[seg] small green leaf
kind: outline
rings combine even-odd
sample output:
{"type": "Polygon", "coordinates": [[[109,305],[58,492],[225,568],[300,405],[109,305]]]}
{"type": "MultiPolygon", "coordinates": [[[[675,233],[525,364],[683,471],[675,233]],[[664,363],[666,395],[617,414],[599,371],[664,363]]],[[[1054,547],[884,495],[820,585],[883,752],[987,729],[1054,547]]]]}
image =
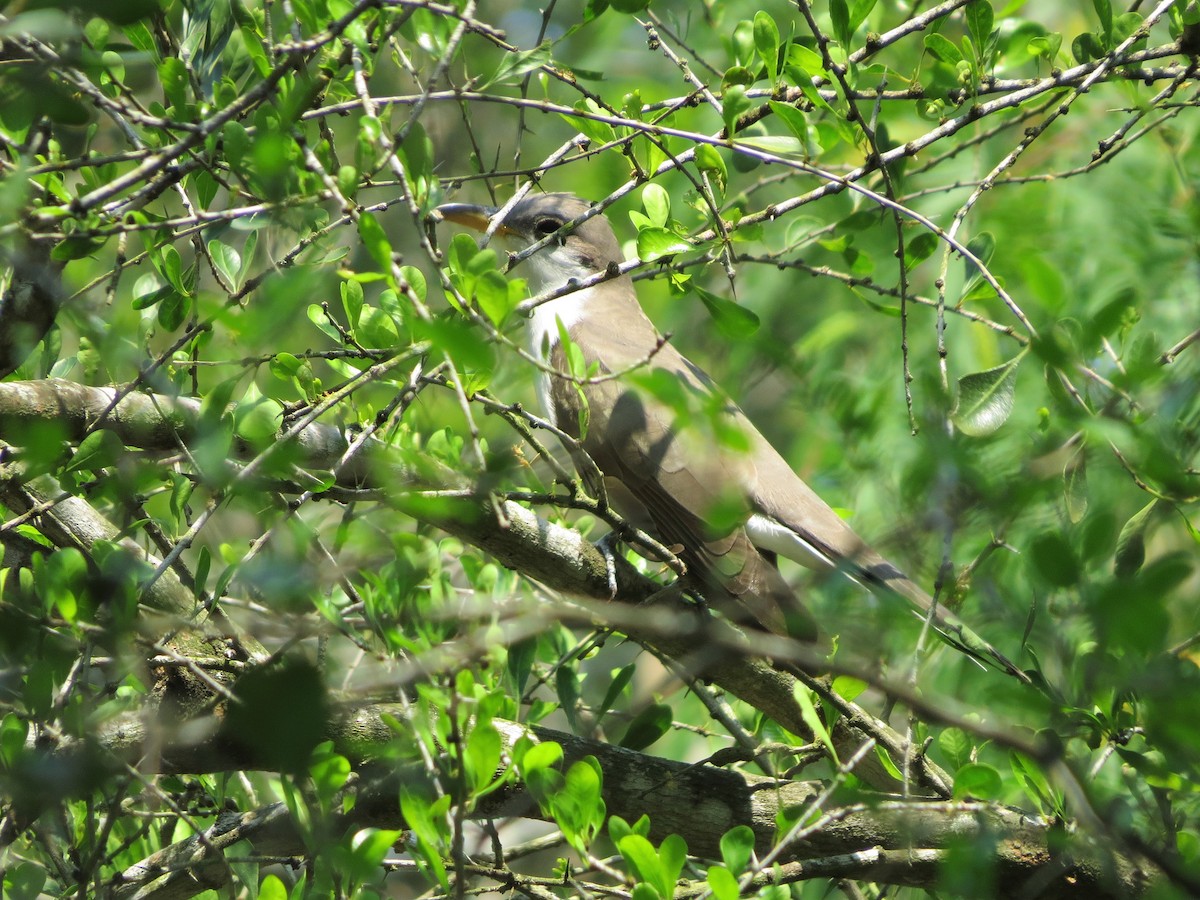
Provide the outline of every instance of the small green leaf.
{"type": "Polygon", "coordinates": [[[596,712],[597,719],[601,718],[605,713],[611,709],[631,680],[636,668],[635,663],[631,663],[613,672],[610,679],[609,686],[601,703],[596,712]]]}
{"type": "Polygon", "coordinates": [[[523,778],[527,778],[533,772],[543,769],[548,769],[559,764],[564,756],[562,746],[555,741],[543,741],[529,746],[517,759],[519,770],[523,778]]]}
{"type": "Polygon", "coordinates": [[[1093,0],[1093,5],[1099,20],[1104,41],[1106,45],[1111,43],[1113,32],[1113,21],[1111,0],[1093,0]]]}
{"type": "Polygon", "coordinates": [[[1118,536],[1114,559],[1114,573],[1117,577],[1125,578],[1133,575],[1141,568],[1145,560],[1145,534],[1152,514],[1159,500],[1153,499],[1123,525],[1118,536]]]}
{"type": "Polygon", "coordinates": [[[986,52],[986,48],[993,29],[994,19],[994,12],[989,0],[973,0],[966,8],[965,12],[969,30],[975,44],[981,54],[986,52]]]}
{"type": "Polygon", "coordinates": [[[755,15],[753,21],[753,37],[756,50],[766,67],[769,80],[773,86],[778,78],[779,64],[780,33],[777,26],[772,17],[765,10],[759,10],[755,15]]]}
{"type": "Polygon", "coordinates": [[[160,257],[155,261],[159,272],[175,290],[181,294],[188,294],[188,289],[184,282],[181,257],[175,247],[169,245],[164,248],[160,257]]]}
{"type": "Polygon", "coordinates": [[[953,795],[955,799],[973,798],[981,800],[992,800],[998,798],[1002,790],[1002,781],[998,771],[992,766],[979,763],[968,763],[960,768],[955,776],[953,795]]]}
{"type": "Polygon", "coordinates": [[[709,867],[706,874],[706,878],[708,886],[716,900],[739,900],[740,892],[737,879],[723,866],[715,865],[709,867]]]}
{"type": "Polygon", "coordinates": [[[850,27],[850,17],[846,0],[830,0],[829,6],[834,35],[839,43],[848,53],[853,34],[850,27]]]}
{"type": "Polygon", "coordinates": [[[962,55],[958,48],[948,39],[939,33],[926,34],[924,41],[925,49],[938,60],[953,67],[962,61],[962,55]]]}
{"type": "Polygon", "coordinates": [[[670,208],[670,196],[663,187],[655,183],[651,183],[646,185],[642,192],[642,203],[648,218],[652,225],[659,228],[664,228],[669,220],[670,208]]]}
{"type": "Polygon", "coordinates": [[[1101,42],[1095,34],[1090,32],[1084,32],[1076,37],[1072,43],[1072,53],[1078,63],[1083,64],[1095,59],[1099,59],[1105,55],[1105,50],[1101,42]]]}
{"type": "Polygon", "coordinates": [[[722,192],[728,180],[727,168],[723,158],[718,150],[710,144],[698,144],[695,157],[697,167],[701,172],[710,175],[717,183],[722,192]]]}
{"type": "Polygon", "coordinates": [[[746,89],[741,85],[735,84],[729,86],[722,95],[722,113],[725,126],[725,137],[730,140],[736,132],[736,124],[739,117],[750,108],[750,102],[746,96],[746,89]]]}
{"type": "MultiPolygon", "coordinates": [[[[502,326],[516,304],[511,302],[512,297],[509,287],[509,283],[499,271],[493,269],[483,273],[475,283],[475,299],[479,307],[490,320],[498,327],[502,326]]],[[[517,303],[523,298],[524,291],[517,295],[517,303]]]]}
{"type": "Polygon", "coordinates": [[[472,728],[468,738],[464,758],[466,772],[473,791],[476,795],[480,795],[490,786],[498,782],[497,775],[501,767],[502,740],[496,727],[489,722],[472,728]]]}
{"type": "Polygon", "coordinates": [[[938,235],[928,231],[924,231],[905,242],[905,266],[910,270],[933,254],[939,243],[938,235]]]}
{"type": "Polygon", "coordinates": [[[608,0],[608,4],[613,9],[618,12],[631,15],[641,12],[649,6],[650,0],[608,0]]]}
{"type": "Polygon", "coordinates": [[[638,834],[631,834],[622,838],[618,843],[618,850],[632,869],[639,880],[645,882],[655,889],[662,900],[670,900],[674,892],[674,882],[668,883],[664,869],[654,848],[648,839],[638,834]]]}
{"type": "Polygon", "coordinates": [[[333,325],[320,304],[310,304],[307,308],[307,313],[309,318],[325,335],[338,342],[341,342],[341,335],[333,325]]]}
{"type": "Polygon", "coordinates": [[[738,825],[723,834],[720,840],[721,856],[730,873],[736,877],[740,877],[747,869],[755,847],[755,835],[752,829],[746,825],[738,825]]]}
{"type": "Polygon", "coordinates": [[[1057,58],[1062,42],[1062,33],[1046,33],[1048,34],[1031,37],[1027,43],[1027,49],[1032,56],[1045,58],[1052,63],[1057,58]]]}
{"type": "Polygon", "coordinates": [[[354,280],[343,281],[340,287],[340,292],[343,309],[348,324],[352,330],[357,327],[361,317],[364,301],[364,292],[361,284],[354,280]]]}
{"type": "Polygon", "coordinates": [[[938,736],[938,747],[947,758],[953,768],[957,769],[969,763],[972,749],[972,745],[969,736],[962,729],[951,727],[943,730],[938,736]]]}
{"type": "Polygon", "coordinates": [[[663,704],[650,704],[631,721],[618,745],[633,750],[642,750],[654,743],[670,729],[672,718],[672,708],[663,704]]]}
{"type": "Polygon", "coordinates": [[[686,252],[692,249],[692,244],[667,229],[651,227],[640,230],[636,238],[637,253],[640,259],[648,262],[686,252]]]}
{"type": "Polygon", "coordinates": [[[713,294],[698,287],[692,287],[701,300],[720,331],[727,336],[734,339],[743,339],[754,334],[760,327],[759,317],[752,311],[732,301],[713,294]]]}
{"type": "Polygon", "coordinates": [[[215,239],[208,243],[208,249],[216,269],[225,280],[226,286],[236,289],[240,286],[240,275],[242,263],[241,257],[235,249],[215,239]]]}
{"type": "Polygon", "coordinates": [[[515,82],[529,72],[534,71],[552,62],[549,41],[531,50],[523,51],[510,51],[503,57],[499,66],[494,74],[476,89],[481,91],[493,86],[515,82]]]}
{"type": "Polygon", "coordinates": [[[808,690],[798,684],[792,692],[800,706],[803,721],[809,726],[815,738],[823,744],[833,758],[837,759],[837,753],[829,732],[814,705],[808,690]]]}
{"type": "Polygon", "coordinates": [[[392,261],[392,247],[384,231],[373,214],[364,211],[360,216],[358,224],[358,232],[365,246],[381,271],[390,273],[392,261]]]}
{"type": "Polygon", "coordinates": [[[182,111],[186,104],[189,81],[186,65],[178,56],[170,56],[162,61],[158,68],[159,81],[163,88],[164,95],[167,105],[176,109],[177,114],[182,111]]]}
{"type": "MultiPolygon", "coordinates": [[[[606,122],[600,121],[582,116],[574,116],[563,114],[565,120],[591,141],[599,144],[603,144],[613,141],[616,136],[613,126],[606,122]]],[[[576,103],[574,107],[577,111],[593,115],[606,116],[611,115],[597,105],[594,100],[587,98],[576,103]]]]}
{"type": "Polygon", "coordinates": [[[1015,399],[1016,372],[1023,354],[999,366],[982,372],[968,374],[959,379],[955,406],[951,413],[951,420],[963,434],[975,437],[992,434],[1002,426],[1013,410],[1015,399]]]}
{"type": "Polygon", "coordinates": [[[775,101],[769,101],[769,106],[775,114],[785,125],[799,143],[799,152],[811,156],[817,155],[820,150],[819,144],[814,140],[814,133],[804,112],[795,106],[775,101]]]}
{"type": "Polygon", "coordinates": [[[849,27],[852,33],[856,31],[865,21],[876,4],[876,0],[855,0],[851,8],[849,14],[849,27]]]}
{"type": "MultiPolygon", "coordinates": [[[[972,238],[966,245],[966,249],[986,268],[990,262],[995,252],[996,244],[994,236],[989,232],[984,231],[972,238]]],[[[983,273],[974,261],[964,258],[965,273],[964,283],[960,297],[960,302],[969,296],[983,279],[983,273]]]]}
{"type": "Polygon", "coordinates": [[[190,312],[191,308],[190,298],[172,289],[162,300],[158,306],[157,317],[160,324],[166,331],[174,331],[181,327],[183,322],[190,312]]]}

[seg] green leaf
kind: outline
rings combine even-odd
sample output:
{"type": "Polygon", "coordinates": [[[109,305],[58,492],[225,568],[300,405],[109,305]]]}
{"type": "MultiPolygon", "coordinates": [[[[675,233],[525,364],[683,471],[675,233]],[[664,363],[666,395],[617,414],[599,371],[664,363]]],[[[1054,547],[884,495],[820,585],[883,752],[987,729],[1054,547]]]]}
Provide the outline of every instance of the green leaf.
{"type": "Polygon", "coordinates": [[[511,51],[506,53],[495,73],[475,90],[482,91],[494,86],[510,83],[514,83],[527,73],[539,69],[552,62],[549,42],[545,42],[534,49],[523,51],[511,51]]]}
{"type": "Polygon", "coordinates": [[[969,31],[980,54],[984,54],[993,29],[994,13],[989,0],[973,0],[966,8],[965,12],[969,31]]]}
{"type": "Polygon", "coordinates": [[[730,873],[736,877],[740,877],[746,871],[755,848],[755,833],[748,825],[738,825],[724,833],[720,840],[721,856],[730,873]]]}
{"type": "Polygon", "coordinates": [[[955,776],[953,794],[955,799],[973,798],[980,800],[994,800],[1000,796],[1002,789],[1002,782],[999,772],[992,766],[979,763],[968,763],[960,768],[955,776]]]}
{"type": "Polygon", "coordinates": [[[640,259],[648,262],[686,252],[693,249],[690,243],[667,229],[658,227],[640,229],[636,238],[637,253],[640,259]]]}
{"type": "MultiPolygon", "coordinates": [[[[967,243],[966,248],[979,262],[983,267],[987,267],[995,252],[996,244],[994,236],[989,232],[984,231],[977,235],[967,243]]],[[[974,261],[964,258],[965,273],[964,283],[960,297],[960,303],[968,297],[983,279],[983,273],[974,261]]]]}
{"type": "Polygon", "coordinates": [[[464,766],[473,792],[477,795],[483,794],[488,787],[499,783],[497,776],[501,767],[502,740],[498,730],[490,723],[476,725],[471,731],[467,741],[464,757],[464,766]]]}
{"type": "Polygon", "coordinates": [[[361,284],[354,280],[343,281],[340,287],[340,293],[344,314],[351,329],[355,329],[358,325],[361,318],[364,301],[364,292],[361,284]]]}
{"type": "MultiPolygon", "coordinates": [[[[513,295],[509,288],[509,283],[499,271],[493,269],[482,274],[475,283],[474,297],[481,311],[498,327],[502,326],[516,304],[512,301],[513,295]]],[[[516,293],[516,302],[521,302],[524,292],[516,293]]]]}
{"type": "Polygon", "coordinates": [[[959,379],[955,406],[951,413],[951,419],[958,429],[965,434],[974,437],[990,435],[1002,426],[1014,409],[1016,374],[1023,353],[1009,361],[989,370],[965,375],[959,379]]]}
{"type": "Polygon", "coordinates": [[[167,105],[176,109],[177,114],[183,110],[187,103],[188,81],[187,69],[183,61],[175,56],[170,56],[160,63],[158,69],[159,81],[163,88],[164,95],[167,105]]]}
{"type": "Polygon", "coordinates": [[[735,84],[728,87],[722,94],[722,113],[725,126],[725,139],[731,139],[736,132],[736,124],[739,117],[750,109],[751,104],[746,95],[746,89],[741,85],[735,84]]]}
{"type": "MultiPolygon", "coordinates": [[[[613,141],[616,137],[616,132],[611,124],[582,116],[574,116],[563,114],[564,119],[592,142],[603,144],[613,141]]],[[[576,102],[574,108],[578,111],[595,115],[609,116],[608,112],[597,105],[595,101],[590,98],[576,102]]]]}
{"type": "Polygon", "coordinates": [[[86,436],[80,443],[76,451],[63,470],[68,472],[84,470],[95,471],[112,465],[126,453],[125,446],[113,431],[105,429],[97,429],[86,436]]]}
{"type": "Polygon", "coordinates": [[[1093,0],[1093,6],[1096,12],[1100,24],[1105,46],[1111,46],[1113,31],[1113,21],[1111,0],[1093,0]]]}
{"type": "Polygon", "coordinates": [[[668,883],[664,869],[654,848],[648,839],[638,834],[631,834],[622,838],[618,843],[618,850],[632,869],[638,880],[645,882],[655,889],[662,900],[670,900],[674,892],[674,882],[668,883]]]}
{"type": "Polygon", "coordinates": [[[717,183],[719,189],[723,192],[728,180],[728,174],[724,159],[716,148],[709,144],[698,144],[695,157],[697,167],[701,172],[710,175],[717,183]]]}
{"type": "Polygon", "coordinates": [[[0,723],[0,764],[11,770],[23,753],[29,726],[25,720],[13,713],[8,713],[0,723]]]}
{"type": "Polygon", "coordinates": [[[158,322],[166,331],[174,331],[181,327],[191,309],[191,302],[187,296],[172,290],[164,296],[158,306],[157,315],[158,322]]]}
{"type": "Polygon", "coordinates": [[[1114,573],[1117,577],[1124,578],[1134,575],[1141,568],[1145,560],[1145,534],[1153,512],[1159,500],[1154,499],[1126,521],[1119,533],[1114,558],[1114,573]]]}
{"type": "Polygon", "coordinates": [[[654,743],[670,729],[672,718],[672,708],[663,704],[650,704],[631,721],[619,745],[632,750],[642,750],[654,743]]]}
{"type": "Polygon", "coordinates": [[[329,318],[320,304],[314,304],[307,306],[307,314],[310,320],[327,336],[333,340],[340,343],[341,339],[341,335],[333,325],[329,318]]]}
{"type": "Polygon", "coordinates": [[[943,730],[938,736],[938,747],[947,758],[953,768],[957,769],[969,763],[972,750],[972,743],[966,732],[959,728],[951,727],[943,730]]]}
{"type": "Polygon", "coordinates": [[[562,712],[574,729],[577,725],[577,707],[580,695],[579,690],[579,677],[573,668],[568,666],[560,666],[555,675],[555,685],[562,712]]]}
{"type": "Polygon", "coordinates": [[[214,239],[207,246],[217,272],[224,278],[226,286],[236,289],[240,287],[242,261],[240,256],[236,250],[218,240],[214,239]]]}
{"type": "Polygon", "coordinates": [[[608,0],[608,4],[613,9],[618,12],[631,15],[641,12],[649,6],[650,0],[608,0]]]}
{"type": "Polygon", "coordinates": [[[828,730],[814,705],[808,690],[801,686],[797,685],[793,693],[801,708],[802,718],[812,731],[815,738],[821,742],[829,752],[832,758],[837,759],[836,750],[828,730]]]}
{"type": "Polygon", "coordinates": [[[962,61],[962,55],[958,48],[948,39],[939,33],[926,34],[924,41],[924,45],[927,51],[938,60],[951,66],[955,66],[962,61]]]}
{"type": "Polygon", "coordinates": [[[659,847],[658,855],[668,893],[663,895],[669,900],[673,897],[675,888],[687,859],[687,846],[683,837],[678,834],[673,833],[664,838],[659,847]]]}
{"type": "MultiPolygon", "coordinates": [[[[445,843],[439,825],[444,822],[436,803],[432,803],[425,797],[402,787],[400,791],[400,806],[405,822],[416,840],[414,855],[425,870],[431,873],[444,892],[450,890],[444,862],[438,849],[445,843]]],[[[442,799],[449,800],[448,795],[442,799]]]]}
{"type": "Polygon", "coordinates": [[[1102,57],[1106,54],[1104,47],[1096,35],[1090,32],[1084,32],[1076,37],[1072,43],[1072,53],[1078,63],[1085,63],[1102,57]]]}
{"type": "Polygon", "coordinates": [[[775,101],[769,101],[769,107],[791,132],[799,143],[800,147],[799,152],[809,156],[815,156],[819,151],[819,145],[814,142],[813,131],[804,112],[795,106],[775,101]]]}
{"type": "Polygon", "coordinates": [[[923,231],[905,242],[905,266],[910,270],[933,254],[939,243],[938,235],[928,231],[923,231]]]}
{"type": "Polygon", "coordinates": [[[392,259],[392,247],[384,231],[373,214],[364,211],[360,216],[358,224],[358,232],[366,248],[381,271],[387,273],[391,271],[392,259]]]}
{"type": "Polygon", "coordinates": [[[756,50],[766,67],[768,79],[773,86],[776,82],[778,77],[779,67],[780,34],[777,26],[772,17],[765,10],[759,10],[755,15],[753,21],[753,37],[756,50]]]}
{"type": "Polygon", "coordinates": [[[669,195],[663,187],[655,183],[651,183],[646,185],[642,192],[642,203],[650,223],[657,228],[665,228],[669,219],[671,203],[669,195]]]}
{"type": "Polygon", "coordinates": [[[1062,34],[1055,32],[1030,38],[1027,43],[1028,52],[1033,56],[1045,58],[1052,63],[1057,58],[1062,42],[1062,34]]]}
{"type": "Polygon", "coordinates": [[[258,887],[258,900],[288,900],[288,890],[279,877],[273,874],[267,874],[258,887]]]}
{"type": "Polygon", "coordinates": [[[835,37],[844,49],[849,51],[851,41],[853,34],[851,30],[849,12],[846,0],[830,0],[829,6],[833,32],[835,37]]]}
{"type": "Polygon", "coordinates": [[[550,768],[559,764],[564,756],[562,746],[555,741],[544,741],[529,746],[517,759],[518,768],[522,778],[528,778],[530,774],[536,771],[550,768]]]}
{"type": "Polygon", "coordinates": [[[754,334],[760,327],[759,317],[752,311],[732,301],[706,291],[698,287],[692,287],[701,300],[720,331],[727,336],[734,339],[743,339],[754,334]]]}
{"type": "Polygon", "coordinates": [[[723,866],[715,865],[709,867],[706,874],[706,879],[708,886],[716,900],[739,900],[740,892],[737,879],[723,866]]]}
{"type": "Polygon", "coordinates": [[[597,719],[601,718],[605,713],[611,709],[632,678],[636,670],[636,664],[630,663],[620,669],[612,672],[608,688],[602,701],[596,712],[597,719]]]}
{"type": "Polygon", "coordinates": [[[849,28],[852,34],[864,23],[876,4],[876,0],[855,0],[851,8],[849,14],[849,28]]]}

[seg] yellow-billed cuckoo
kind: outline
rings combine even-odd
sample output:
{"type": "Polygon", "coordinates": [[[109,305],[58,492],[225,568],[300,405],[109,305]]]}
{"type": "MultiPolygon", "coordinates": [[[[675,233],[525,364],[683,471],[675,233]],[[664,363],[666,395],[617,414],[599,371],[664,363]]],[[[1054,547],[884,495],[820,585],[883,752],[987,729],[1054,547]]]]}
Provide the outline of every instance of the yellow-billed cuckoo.
{"type": "MultiPolygon", "coordinates": [[[[817,638],[816,622],[782,577],[775,563],[778,554],[812,568],[840,570],[869,588],[899,594],[924,611],[935,608],[934,627],[955,646],[1026,681],[1025,673],[933,601],[920,587],[868,546],[794,471],[707,375],[663,340],[641,308],[629,275],[619,275],[535,306],[528,328],[530,351],[561,376],[542,372],[538,391],[550,421],[579,441],[604,477],[605,492],[618,512],[678,552],[704,598],[739,622],[803,640],[817,638]],[[746,452],[726,448],[712,438],[714,429],[680,414],[679,406],[662,401],[631,373],[664,373],[677,380],[696,407],[708,408],[745,437],[746,452]],[[560,336],[560,325],[598,377],[573,380],[560,336]]],[[[522,263],[529,288],[538,295],[607,272],[612,275],[624,258],[609,222],[599,214],[567,230],[563,226],[590,210],[588,203],[568,193],[529,196],[512,206],[494,231],[518,251],[552,236],[550,241],[522,263]]],[[[490,207],[456,203],[438,207],[443,218],[484,232],[498,210],[490,207]]]]}

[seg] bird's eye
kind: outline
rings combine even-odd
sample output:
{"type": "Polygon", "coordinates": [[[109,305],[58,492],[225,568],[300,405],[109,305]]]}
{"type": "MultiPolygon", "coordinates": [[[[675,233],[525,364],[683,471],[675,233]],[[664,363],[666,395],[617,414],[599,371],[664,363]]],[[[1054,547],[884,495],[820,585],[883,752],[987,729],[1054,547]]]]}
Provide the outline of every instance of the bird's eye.
{"type": "Polygon", "coordinates": [[[554,233],[560,228],[561,223],[553,218],[544,218],[537,221],[534,226],[535,233],[540,237],[545,237],[554,233]]]}

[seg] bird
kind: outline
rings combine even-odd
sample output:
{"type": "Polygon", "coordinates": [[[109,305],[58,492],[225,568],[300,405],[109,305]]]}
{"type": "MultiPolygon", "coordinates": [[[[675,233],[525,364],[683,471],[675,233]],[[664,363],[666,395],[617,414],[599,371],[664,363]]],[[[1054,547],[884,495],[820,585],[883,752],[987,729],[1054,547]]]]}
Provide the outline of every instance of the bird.
{"type": "Polygon", "coordinates": [[[625,260],[611,224],[601,213],[576,222],[593,208],[589,202],[566,192],[524,196],[495,223],[496,207],[452,202],[436,207],[442,219],[482,232],[490,229],[515,252],[545,244],[518,264],[533,297],[581,285],[534,307],[526,327],[529,352],[545,364],[539,370],[538,394],[548,420],[578,442],[575,454],[585,453],[595,465],[578,466],[586,480],[598,470],[604,484],[588,484],[624,517],[678,554],[691,584],[703,599],[740,625],[807,642],[817,642],[822,634],[815,618],[778,570],[779,556],[818,570],[838,570],[873,592],[901,596],[931,620],[939,635],[964,653],[1029,683],[1028,675],[865,542],[795,471],[711,377],[662,337],[640,305],[632,278],[619,268],[625,260]],[[573,377],[568,352],[580,355],[592,378],[573,377]],[[719,437],[734,434],[733,447],[719,437]]]}

